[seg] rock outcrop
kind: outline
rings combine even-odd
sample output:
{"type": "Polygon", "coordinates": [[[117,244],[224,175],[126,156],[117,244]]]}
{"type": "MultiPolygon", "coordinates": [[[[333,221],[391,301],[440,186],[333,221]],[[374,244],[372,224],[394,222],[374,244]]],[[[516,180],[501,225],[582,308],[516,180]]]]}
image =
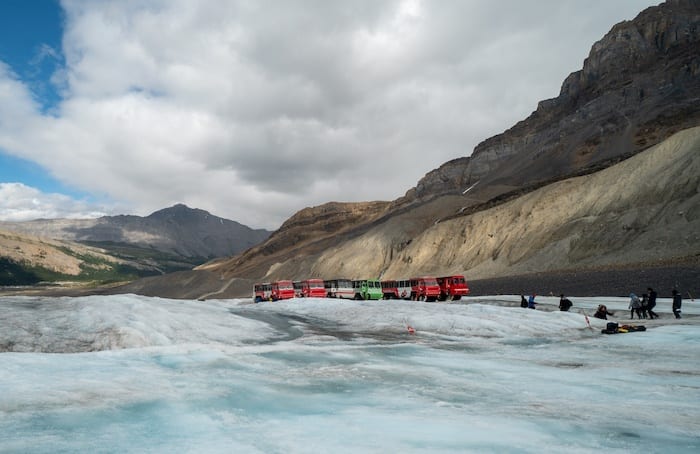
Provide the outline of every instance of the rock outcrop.
{"type": "Polygon", "coordinates": [[[494,186],[501,185],[496,193],[541,182],[600,169],[660,142],[677,131],[700,124],[700,0],[671,0],[663,4],[643,10],[634,20],[621,22],[593,46],[581,70],[573,73],[564,80],[559,97],[541,102],[530,116],[503,133],[483,141],[474,150],[471,157],[454,160],[427,174],[406,196],[410,199],[424,199],[460,191],[479,181],[473,195],[489,192],[489,197],[494,195],[494,186]]]}

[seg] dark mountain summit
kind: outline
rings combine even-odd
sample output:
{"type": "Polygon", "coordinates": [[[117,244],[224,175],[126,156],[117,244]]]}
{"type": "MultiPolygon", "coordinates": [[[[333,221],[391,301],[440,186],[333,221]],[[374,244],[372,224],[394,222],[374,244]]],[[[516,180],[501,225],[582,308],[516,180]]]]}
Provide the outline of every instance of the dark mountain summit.
{"type": "MultiPolygon", "coordinates": [[[[193,258],[198,257],[210,259],[235,254],[263,241],[269,236],[270,232],[263,229],[254,230],[237,222],[215,216],[203,210],[190,208],[183,204],[176,205],[157,211],[146,217],[130,216],[105,217],[100,219],[100,224],[116,231],[122,237],[121,241],[193,258]]],[[[80,230],[81,239],[85,241],[110,241],[92,228],[80,230]]]]}

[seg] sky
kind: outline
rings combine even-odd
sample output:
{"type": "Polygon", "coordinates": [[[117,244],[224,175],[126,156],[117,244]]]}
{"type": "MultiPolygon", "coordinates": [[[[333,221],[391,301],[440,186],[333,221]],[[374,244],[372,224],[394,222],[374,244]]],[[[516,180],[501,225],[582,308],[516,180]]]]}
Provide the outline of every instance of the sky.
{"type": "Polygon", "coordinates": [[[600,334],[608,321],[583,316],[601,303],[625,315],[629,298],[575,298],[572,312],[556,311],[557,298],[540,296],[538,310],[504,306],[518,304],[519,296],[467,298],[458,304],[399,301],[362,301],[310,298],[252,304],[247,300],[174,300],[127,295],[72,298],[0,297],[0,348],[13,350],[0,352],[0,444],[3,452],[20,453],[89,452],[332,453],[481,453],[485,452],[562,453],[638,452],[697,453],[700,448],[700,331],[697,302],[684,301],[685,318],[674,320],[668,298],[660,298],[657,309],[661,316],[646,331],[612,335],[600,334]],[[409,335],[407,323],[416,329],[409,335]]]}
{"type": "Polygon", "coordinates": [[[246,1],[228,0],[98,0],[5,0],[0,3],[0,220],[20,221],[38,218],[77,218],[122,214],[145,215],[180,202],[256,228],[274,229],[298,210],[332,201],[394,200],[415,185],[419,179],[448,160],[469,155],[479,142],[504,131],[533,112],[540,100],[556,97],[567,74],[580,69],[592,45],[616,23],[632,19],[642,10],[657,3],[646,0],[545,0],[536,2],[469,0],[246,1]]]}

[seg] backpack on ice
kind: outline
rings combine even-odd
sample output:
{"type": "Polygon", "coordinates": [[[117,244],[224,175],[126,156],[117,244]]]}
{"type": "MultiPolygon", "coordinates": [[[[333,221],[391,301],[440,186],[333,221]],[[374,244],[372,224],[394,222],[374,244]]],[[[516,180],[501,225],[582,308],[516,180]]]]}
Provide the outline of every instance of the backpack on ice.
{"type": "Polygon", "coordinates": [[[608,334],[614,334],[618,333],[619,328],[618,323],[614,322],[608,322],[606,326],[606,329],[601,330],[601,333],[608,334]]]}

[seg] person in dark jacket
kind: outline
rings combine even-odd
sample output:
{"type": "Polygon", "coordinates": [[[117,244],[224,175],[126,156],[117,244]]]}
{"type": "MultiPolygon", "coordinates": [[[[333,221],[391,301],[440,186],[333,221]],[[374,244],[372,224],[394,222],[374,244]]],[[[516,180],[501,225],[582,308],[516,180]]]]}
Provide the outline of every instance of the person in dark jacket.
{"type": "Polygon", "coordinates": [[[560,311],[569,311],[573,304],[572,303],[568,298],[565,298],[564,294],[560,294],[560,300],[559,307],[560,311]]]}
{"type": "Polygon", "coordinates": [[[641,295],[641,310],[642,318],[646,319],[647,317],[648,319],[648,294],[645,293],[641,295]]]}
{"type": "Polygon", "coordinates": [[[528,302],[524,296],[524,295],[521,294],[521,302],[520,306],[523,308],[527,308],[528,306],[528,302]]]}
{"type": "Polygon", "coordinates": [[[681,312],[682,298],[680,294],[675,288],[672,292],[673,300],[672,304],[672,308],[674,315],[676,319],[680,319],[681,317],[681,312]]]}
{"type": "Polygon", "coordinates": [[[606,306],[604,305],[599,305],[594,315],[595,318],[607,320],[607,316],[610,315],[614,315],[614,313],[608,311],[606,306]]]}
{"type": "Polygon", "coordinates": [[[659,318],[658,314],[653,311],[654,307],[656,306],[657,292],[650,287],[647,290],[648,299],[647,312],[650,319],[659,318]]]}

